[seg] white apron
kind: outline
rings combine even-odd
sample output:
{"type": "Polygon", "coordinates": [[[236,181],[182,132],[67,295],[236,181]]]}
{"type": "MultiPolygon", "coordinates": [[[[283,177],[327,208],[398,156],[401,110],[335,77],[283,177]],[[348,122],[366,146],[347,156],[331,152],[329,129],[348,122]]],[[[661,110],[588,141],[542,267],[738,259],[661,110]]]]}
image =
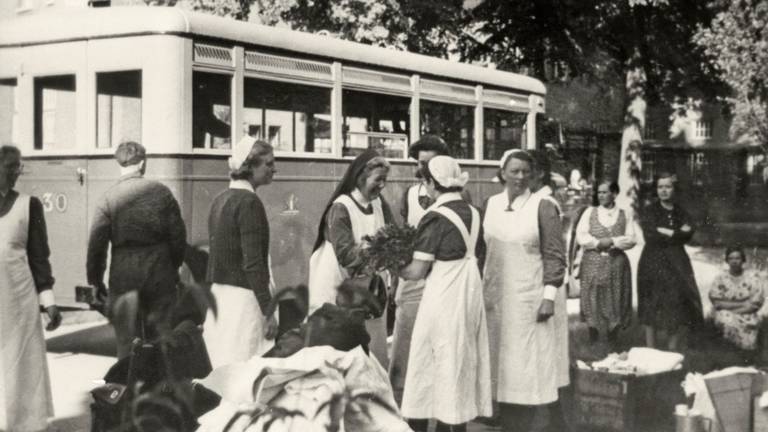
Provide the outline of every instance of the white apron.
{"type": "Polygon", "coordinates": [[[19,431],[38,431],[46,429],[48,418],[54,415],[46,355],[46,348],[39,311],[38,297],[26,254],[29,220],[30,196],[20,194],[8,214],[0,218],[0,344],[1,348],[0,365],[0,430],[19,431]]]}
{"type": "MultiPolygon", "coordinates": [[[[274,346],[274,339],[267,339],[264,333],[267,322],[266,318],[261,311],[259,304],[251,289],[223,284],[213,283],[211,289],[216,302],[218,314],[215,318],[210,310],[203,325],[203,336],[213,369],[232,363],[247,361],[254,356],[261,356],[274,346]]],[[[270,290],[274,295],[274,288],[270,283],[270,290]]]]}
{"type": "MultiPolygon", "coordinates": [[[[332,244],[326,240],[324,244],[313,253],[310,259],[309,274],[309,315],[326,303],[336,304],[336,291],[341,282],[349,276],[344,268],[339,265],[332,244]]],[[[364,236],[373,235],[385,225],[384,216],[380,199],[376,199],[371,202],[373,213],[368,215],[362,212],[349,195],[341,195],[333,202],[343,204],[348,211],[356,244],[361,244],[364,236]]],[[[379,362],[386,369],[388,365],[386,319],[386,307],[384,314],[377,318],[366,320],[366,329],[371,339],[369,346],[370,351],[379,362]]],[[[386,276],[383,281],[388,282],[386,276]]]]}
{"type": "Polygon", "coordinates": [[[435,261],[428,277],[414,327],[401,410],[404,417],[414,419],[434,418],[448,424],[458,424],[467,422],[479,416],[492,416],[488,338],[483,300],[482,284],[474,252],[479,233],[480,224],[478,212],[472,208],[471,232],[467,232],[465,225],[453,211],[445,207],[431,207],[431,211],[436,211],[450,220],[461,232],[468,251],[464,258],[451,261],[435,261]]]}
{"type": "MultiPolygon", "coordinates": [[[[395,397],[398,403],[402,400],[402,394],[408,362],[412,334],[418,308],[423,292],[425,280],[411,281],[400,278],[397,291],[395,296],[396,312],[393,334],[391,358],[389,368],[389,374],[395,397]]],[[[406,221],[409,225],[417,227],[420,221],[429,209],[424,209],[419,202],[419,192],[423,189],[423,185],[413,185],[407,191],[408,212],[406,221]]]]}
{"type": "Polygon", "coordinates": [[[484,289],[491,341],[492,372],[496,398],[499,402],[526,405],[539,405],[555,402],[558,397],[558,348],[554,317],[542,323],[537,322],[537,313],[544,293],[543,266],[540,249],[538,214],[541,197],[533,193],[519,210],[507,212],[508,200],[506,191],[489,198],[485,215],[484,228],[487,246],[487,254],[484,275],[484,289]]]}

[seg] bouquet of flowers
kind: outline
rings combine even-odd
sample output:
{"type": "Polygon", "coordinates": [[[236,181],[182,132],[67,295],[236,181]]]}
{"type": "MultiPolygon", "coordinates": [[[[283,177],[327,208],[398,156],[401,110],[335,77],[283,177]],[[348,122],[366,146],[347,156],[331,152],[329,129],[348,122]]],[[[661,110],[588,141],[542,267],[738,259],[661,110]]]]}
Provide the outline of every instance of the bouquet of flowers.
{"type": "Polygon", "coordinates": [[[373,236],[366,236],[363,238],[367,245],[362,252],[362,259],[366,269],[375,272],[387,270],[395,274],[404,266],[411,262],[414,250],[416,237],[416,229],[412,226],[406,224],[402,226],[395,224],[388,224],[375,233],[373,236]]]}

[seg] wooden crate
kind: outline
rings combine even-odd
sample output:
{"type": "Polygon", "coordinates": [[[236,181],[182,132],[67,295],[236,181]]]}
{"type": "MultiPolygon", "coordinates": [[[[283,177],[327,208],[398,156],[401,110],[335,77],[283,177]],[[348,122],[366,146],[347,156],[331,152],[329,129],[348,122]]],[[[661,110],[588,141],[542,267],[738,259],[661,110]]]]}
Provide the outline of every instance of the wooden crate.
{"type": "Polygon", "coordinates": [[[574,421],[581,430],[598,430],[624,432],[656,431],[667,429],[673,422],[674,404],[685,402],[681,385],[686,373],[680,370],[642,376],[626,375],[590,370],[576,370],[574,382],[574,421]]]}

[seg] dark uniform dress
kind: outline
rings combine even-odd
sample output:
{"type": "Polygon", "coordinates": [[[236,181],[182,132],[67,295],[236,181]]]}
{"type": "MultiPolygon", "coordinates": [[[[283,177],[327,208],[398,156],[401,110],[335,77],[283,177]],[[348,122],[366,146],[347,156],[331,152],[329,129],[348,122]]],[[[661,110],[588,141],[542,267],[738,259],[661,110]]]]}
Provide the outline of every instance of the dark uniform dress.
{"type": "Polygon", "coordinates": [[[638,266],[638,318],[641,323],[658,329],[675,330],[681,326],[690,326],[700,323],[703,319],[701,300],[690,260],[683,246],[693,237],[693,225],[688,214],[679,206],[675,204],[672,210],[667,210],[657,202],[646,207],[641,214],[641,225],[646,244],[642,252],[638,266]],[[656,228],[667,228],[675,231],[672,237],[663,236],[656,228]],[[683,225],[689,225],[692,229],[688,233],[680,230],[683,225]]]}

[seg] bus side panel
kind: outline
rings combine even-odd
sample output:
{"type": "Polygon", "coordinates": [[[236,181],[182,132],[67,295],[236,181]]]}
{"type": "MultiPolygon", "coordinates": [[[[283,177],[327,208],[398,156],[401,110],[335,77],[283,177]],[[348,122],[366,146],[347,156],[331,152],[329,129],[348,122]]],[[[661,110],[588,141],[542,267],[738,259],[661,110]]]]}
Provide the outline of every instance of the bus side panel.
{"type": "Polygon", "coordinates": [[[78,169],[84,169],[87,165],[86,159],[65,159],[61,160],[25,160],[25,172],[18,185],[19,190],[39,198],[43,204],[51,253],[50,258],[54,277],[56,281],[54,288],[57,304],[73,306],[75,298],[75,284],[84,284],[84,267],[87,239],[86,223],[87,217],[87,185],[81,183],[78,176],[78,169]]]}

